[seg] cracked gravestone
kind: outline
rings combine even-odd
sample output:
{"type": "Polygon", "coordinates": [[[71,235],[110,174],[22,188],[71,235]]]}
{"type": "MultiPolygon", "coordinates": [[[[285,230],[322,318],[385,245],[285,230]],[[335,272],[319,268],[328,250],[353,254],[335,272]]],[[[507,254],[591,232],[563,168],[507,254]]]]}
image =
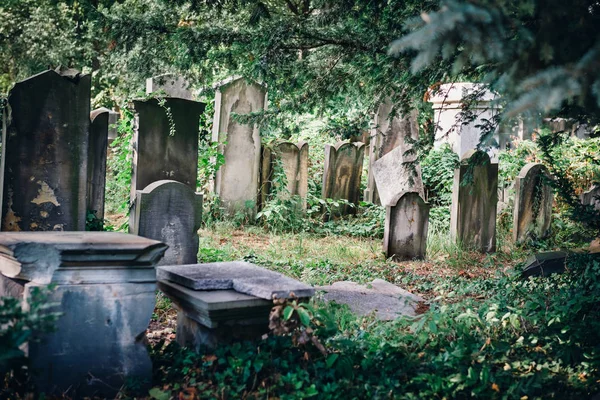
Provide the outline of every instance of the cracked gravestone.
{"type": "Polygon", "coordinates": [[[421,297],[413,294],[395,285],[380,279],[376,279],[365,285],[361,285],[357,283],[349,281],[336,282],[329,286],[316,287],[316,289],[325,292],[324,297],[325,301],[334,301],[339,304],[347,304],[351,311],[359,315],[368,315],[374,312],[377,318],[381,320],[393,320],[402,316],[417,316],[416,310],[417,304],[423,301],[421,297]]]}

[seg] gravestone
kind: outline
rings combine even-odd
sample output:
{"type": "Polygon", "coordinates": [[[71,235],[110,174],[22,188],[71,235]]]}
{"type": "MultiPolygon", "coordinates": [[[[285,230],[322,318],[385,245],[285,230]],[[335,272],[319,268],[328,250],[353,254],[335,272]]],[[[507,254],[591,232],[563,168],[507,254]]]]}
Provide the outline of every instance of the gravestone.
{"type": "Polygon", "coordinates": [[[372,167],[375,180],[377,184],[380,201],[383,206],[390,206],[394,204],[399,194],[408,191],[413,191],[418,193],[424,198],[424,186],[422,182],[420,166],[413,157],[407,157],[414,161],[408,161],[403,155],[403,147],[398,147],[375,162],[372,167]]]}
{"type": "Polygon", "coordinates": [[[190,89],[190,84],[183,77],[172,74],[165,74],[146,79],[146,93],[149,94],[154,93],[163,94],[171,98],[176,98],[188,100],[193,100],[193,95],[190,89]]]}
{"type": "Polygon", "coordinates": [[[398,261],[418,259],[424,259],[426,252],[427,239],[429,216],[429,204],[425,202],[419,194],[415,192],[405,192],[397,195],[392,204],[386,207],[386,213],[383,248],[387,258],[392,258],[398,261]]]}
{"type": "Polygon", "coordinates": [[[593,186],[588,190],[580,195],[581,203],[584,205],[589,205],[594,207],[594,209],[600,211],[600,185],[597,184],[593,186]]]}
{"type": "Polygon", "coordinates": [[[176,181],[162,180],[151,184],[144,189],[137,191],[136,202],[136,213],[132,233],[141,236],[166,243],[169,247],[159,265],[176,265],[196,263],[199,243],[198,233],[202,220],[202,194],[196,193],[188,186],[176,181]]]}
{"type": "Polygon", "coordinates": [[[87,212],[93,212],[99,220],[104,220],[104,211],[105,189],[109,123],[110,123],[110,114],[109,110],[100,108],[91,112],[90,116],[91,122],[88,149],[87,178],[87,212]]]}
{"type": "MultiPolygon", "coordinates": [[[[436,128],[434,147],[438,147],[447,142],[456,154],[460,156],[471,150],[476,149],[481,140],[483,126],[492,121],[499,111],[498,107],[494,105],[495,94],[486,89],[484,85],[472,83],[451,83],[441,85],[437,92],[433,93],[429,100],[432,104],[434,111],[434,120],[436,128]],[[463,107],[465,103],[471,103],[470,113],[463,113],[463,107]]],[[[486,151],[493,162],[497,163],[498,150],[505,148],[506,135],[495,132],[483,145],[481,149],[486,151]]]]}
{"type": "Polygon", "coordinates": [[[267,108],[267,96],[265,88],[256,83],[248,83],[244,78],[233,78],[219,84],[215,96],[215,111],[213,123],[213,142],[219,142],[219,151],[224,155],[225,161],[216,174],[215,183],[215,191],[231,215],[239,211],[253,215],[256,211],[259,193],[261,153],[261,140],[258,125],[240,123],[234,119],[233,114],[242,115],[260,111],[267,108]]]}
{"type": "Polygon", "coordinates": [[[4,166],[0,184],[3,190],[0,231],[85,231],[86,210],[88,137],[90,128],[90,77],[71,70],[48,70],[15,84],[9,93],[7,119],[2,140],[2,162],[4,166]]]}
{"type": "Polygon", "coordinates": [[[308,143],[302,141],[297,144],[288,141],[271,144],[263,147],[261,171],[261,190],[260,194],[261,206],[265,204],[268,196],[271,191],[274,170],[277,162],[281,162],[282,171],[285,175],[287,183],[285,195],[298,196],[302,199],[302,209],[306,209],[306,199],[308,192],[308,155],[309,147],[308,143]]]}
{"type": "Polygon", "coordinates": [[[33,289],[52,283],[56,287],[48,293],[47,303],[52,306],[45,311],[60,313],[53,332],[44,333],[40,342],[29,342],[27,351],[32,379],[38,391],[50,397],[62,396],[66,392],[70,398],[96,397],[101,398],[114,398],[124,384],[135,379],[140,394],[146,394],[151,385],[152,363],[147,350],[145,334],[154,310],[156,286],[155,265],[167,247],[160,242],[123,233],[107,232],[1,232],[0,237],[0,274],[20,290],[13,289],[11,293],[27,303],[33,289]]]}
{"type": "MultiPolygon", "coordinates": [[[[198,154],[199,120],[200,116],[204,110],[205,104],[198,102],[176,98],[165,98],[160,101],[156,98],[145,101],[134,101],[135,110],[138,116],[138,126],[134,133],[133,165],[130,218],[135,215],[135,202],[136,192],[159,180],[172,180],[180,182],[188,186],[191,190],[195,191],[197,182],[198,154]]],[[[134,221],[130,220],[130,230],[134,221]]]]}
{"type": "Polygon", "coordinates": [[[513,240],[518,243],[524,241],[529,238],[542,239],[548,236],[550,232],[552,216],[553,196],[552,188],[546,181],[550,179],[546,168],[542,164],[530,163],[522,168],[515,180],[515,196],[513,220],[513,240]]]}
{"type": "MultiPolygon", "coordinates": [[[[360,190],[360,185],[364,154],[364,144],[360,142],[349,143],[339,142],[335,145],[325,145],[325,158],[323,179],[322,196],[323,199],[342,199],[346,200],[350,203],[357,205],[359,200],[360,190]]],[[[356,208],[349,205],[345,205],[332,212],[336,216],[356,213],[356,208]]]]}
{"type": "Polygon", "coordinates": [[[405,116],[398,115],[393,110],[393,105],[390,98],[386,98],[385,102],[380,105],[374,116],[369,147],[369,164],[367,184],[364,194],[364,200],[378,204],[380,203],[375,177],[373,171],[374,163],[378,160],[398,147],[402,149],[400,152],[404,159],[408,159],[412,157],[406,153],[412,146],[406,139],[407,136],[414,140],[418,140],[419,134],[417,120],[418,115],[417,110],[411,111],[409,115],[405,116]]]}
{"type": "Polygon", "coordinates": [[[455,170],[452,196],[451,217],[451,235],[454,241],[468,249],[472,249],[482,252],[494,252],[496,247],[496,225],[498,174],[498,164],[492,162],[486,153],[479,151],[469,151],[462,157],[460,167],[455,170]],[[469,161],[476,163],[469,165],[469,161]]]}

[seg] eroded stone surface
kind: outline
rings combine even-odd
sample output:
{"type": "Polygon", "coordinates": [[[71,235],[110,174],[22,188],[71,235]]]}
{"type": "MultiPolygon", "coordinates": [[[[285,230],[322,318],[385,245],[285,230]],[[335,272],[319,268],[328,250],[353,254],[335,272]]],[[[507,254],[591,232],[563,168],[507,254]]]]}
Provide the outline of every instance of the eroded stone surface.
{"type": "Polygon", "coordinates": [[[162,266],[157,268],[157,279],[164,281],[170,281],[194,290],[225,290],[232,289],[238,292],[270,300],[275,298],[310,297],[314,295],[314,289],[310,286],[296,280],[247,262],[237,261],[233,262],[223,262],[176,266],[162,266]]]}
{"type": "Polygon", "coordinates": [[[197,262],[197,258],[199,238],[197,233],[202,221],[202,194],[194,192],[190,187],[179,182],[167,180],[162,180],[153,183],[144,189],[137,192],[136,203],[136,214],[132,233],[144,237],[161,241],[169,246],[159,265],[174,265],[189,264],[197,262]]]}
{"type": "Polygon", "coordinates": [[[146,79],[146,94],[156,93],[166,95],[166,97],[177,98],[188,100],[193,100],[193,95],[188,82],[182,77],[172,74],[165,74],[146,79]]]}
{"type": "Polygon", "coordinates": [[[546,168],[541,164],[530,163],[523,168],[515,180],[515,198],[513,220],[513,240],[520,243],[528,238],[542,239],[548,236],[550,232],[552,216],[553,192],[552,187],[548,184],[549,176],[546,168]]]}
{"type": "Polygon", "coordinates": [[[85,231],[86,209],[88,136],[90,125],[90,76],[70,71],[58,71],[48,70],[15,84],[9,93],[7,123],[2,145],[4,169],[0,231],[85,231]]]}
{"type": "Polygon", "coordinates": [[[234,214],[240,210],[254,216],[256,210],[259,192],[261,148],[261,140],[258,126],[250,124],[243,124],[235,120],[232,114],[242,115],[259,111],[265,109],[267,105],[266,89],[255,83],[248,83],[242,78],[229,80],[218,88],[215,95],[215,111],[213,123],[213,141],[219,143],[219,150],[224,156],[225,162],[217,172],[215,182],[215,191],[219,196],[229,213],[234,214]]]}
{"type": "Polygon", "coordinates": [[[489,156],[485,153],[480,151],[470,151],[464,155],[459,168],[455,170],[453,187],[451,213],[451,236],[458,244],[466,248],[482,252],[494,252],[496,248],[496,222],[498,189],[498,164],[491,163],[489,156]],[[469,165],[471,157],[476,160],[475,164],[469,165]],[[469,174],[473,179],[464,179],[469,174]]]}
{"type": "Polygon", "coordinates": [[[429,206],[421,197],[417,192],[406,192],[398,195],[391,206],[386,207],[386,215],[384,235],[384,250],[387,258],[391,257],[396,260],[404,260],[421,259],[425,257],[426,250],[429,216],[429,206]]]}
{"type": "Polygon", "coordinates": [[[403,156],[404,148],[401,146],[394,149],[374,163],[372,167],[380,200],[383,206],[391,206],[399,194],[409,191],[417,192],[424,198],[424,189],[422,181],[420,165],[417,163],[411,165],[403,156]]]}
{"type": "MultiPolygon", "coordinates": [[[[350,143],[339,142],[335,145],[325,145],[325,159],[323,179],[322,196],[323,199],[343,199],[353,204],[358,204],[360,193],[360,183],[362,172],[364,153],[364,144],[360,142],[350,143]]],[[[333,211],[334,215],[339,215],[352,214],[356,212],[356,207],[347,206],[343,206],[338,210],[333,211]]]]}
{"type": "Polygon", "coordinates": [[[334,301],[340,304],[346,304],[355,313],[359,315],[367,315],[375,312],[377,318],[381,320],[393,320],[402,316],[415,316],[416,305],[424,299],[392,284],[380,279],[376,279],[369,284],[363,285],[348,281],[336,282],[330,286],[318,287],[316,289],[325,291],[324,298],[327,301],[334,301]]]}

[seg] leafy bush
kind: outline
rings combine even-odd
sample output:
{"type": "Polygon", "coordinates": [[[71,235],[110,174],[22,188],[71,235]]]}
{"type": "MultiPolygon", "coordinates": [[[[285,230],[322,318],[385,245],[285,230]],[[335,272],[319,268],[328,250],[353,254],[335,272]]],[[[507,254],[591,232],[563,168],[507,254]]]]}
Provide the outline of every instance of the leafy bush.
{"type": "Polygon", "coordinates": [[[453,152],[449,145],[443,145],[442,147],[431,150],[421,162],[422,179],[426,190],[426,194],[429,203],[433,206],[447,206],[451,204],[452,192],[452,187],[454,175],[454,171],[459,165],[459,158],[457,154],[453,152]]]}

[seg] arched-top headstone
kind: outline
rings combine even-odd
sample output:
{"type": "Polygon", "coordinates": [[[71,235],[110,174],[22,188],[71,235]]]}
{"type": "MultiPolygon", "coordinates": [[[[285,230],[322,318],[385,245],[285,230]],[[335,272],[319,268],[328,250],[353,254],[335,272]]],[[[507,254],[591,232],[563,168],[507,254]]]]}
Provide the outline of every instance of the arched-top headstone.
{"type": "Polygon", "coordinates": [[[309,146],[307,142],[301,141],[298,144],[287,141],[273,143],[263,147],[263,156],[261,168],[261,204],[264,205],[271,190],[271,181],[273,177],[274,162],[281,161],[283,170],[285,174],[287,182],[286,191],[292,196],[296,195],[303,199],[303,209],[306,209],[306,198],[308,191],[308,156],[309,146]]]}
{"type": "Polygon", "coordinates": [[[108,140],[108,135],[110,120],[110,110],[101,107],[101,109],[93,110],[90,114],[91,125],[88,149],[87,177],[87,212],[93,212],[97,218],[102,220],[104,216],[105,185],[106,177],[106,167],[108,140]]]}
{"type": "Polygon", "coordinates": [[[168,245],[169,247],[159,265],[171,265],[192,264],[197,262],[198,245],[199,241],[197,232],[201,225],[202,207],[202,195],[180,182],[168,180],[161,180],[151,184],[143,190],[137,190],[136,207],[136,213],[132,233],[151,239],[158,240],[168,245]]]}
{"type": "Polygon", "coordinates": [[[530,163],[523,167],[515,180],[515,196],[513,220],[513,240],[516,242],[521,242],[529,238],[541,239],[548,236],[550,232],[552,215],[553,195],[552,187],[548,183],[549,175],[546,167],[541,164],[534,163],[530,163]]]}
{"type": "MultiPolygon", "coordinates": [[[[343,199],[354,204],[358,204],[360,192],[360,184],[364,155],[364,144],[360,142],[349,143],[339,142],[334,145],[325,145],[325,159],[323,179],[322,196],[323,199],[343,199]]],[[[356,207],[344,206],[334,214],[342,215],[355,213],[356,207]]]]}
{"type": "Polygon", "coordinates": [[[383,246],[386,257],[398,260],[404,260],[421,259],[425,257],[427,240],[429,216],[429,204],[424,201],[418,192],[402,192],[395,196],[392,200],[390,205],[386,207],[386,215],[383,246]]]}
{"type": "Polygon", "coordinates": [[[1,186],[3,190],[1,216],[1,231],[50,231],[54,230],[85,231],[86,210],[88,137],[90,128],[90,76],[80,74],[73,70],[48,70],[17,83],[9,93],[7,119],[2,141],[2,162],[4,166],[1,186]]]}
{"type": "Polygon", "coordinates": [[[491,162],[490,158],[485,152],[470,150],[462,157],[460,167],[455,170],[452,196],[451,217],[451,236],[458,244],[467,248],[484,252],[494,252],[496,248],[496,220],[498,176],[498,164],[491,162]]]}
{"type": "Polygon", "coordinates": [[[248,82],[243,78],[232,78],[219,84],[215,96],[215,111],[213,123],[213,141],[219,143],[219,151],[224,155],[225,161],[217,172],[215,182],[215,191],[230,213],[245,211],[251,214],[255,214],[259,190],[261,151],[261,140],[258,126],[254,124],[245,124],[238,122],[234,119],[233,114],[243,115],[260,111],[267,108],[267,94],[264,87],[254,82],[248,82]]]}

